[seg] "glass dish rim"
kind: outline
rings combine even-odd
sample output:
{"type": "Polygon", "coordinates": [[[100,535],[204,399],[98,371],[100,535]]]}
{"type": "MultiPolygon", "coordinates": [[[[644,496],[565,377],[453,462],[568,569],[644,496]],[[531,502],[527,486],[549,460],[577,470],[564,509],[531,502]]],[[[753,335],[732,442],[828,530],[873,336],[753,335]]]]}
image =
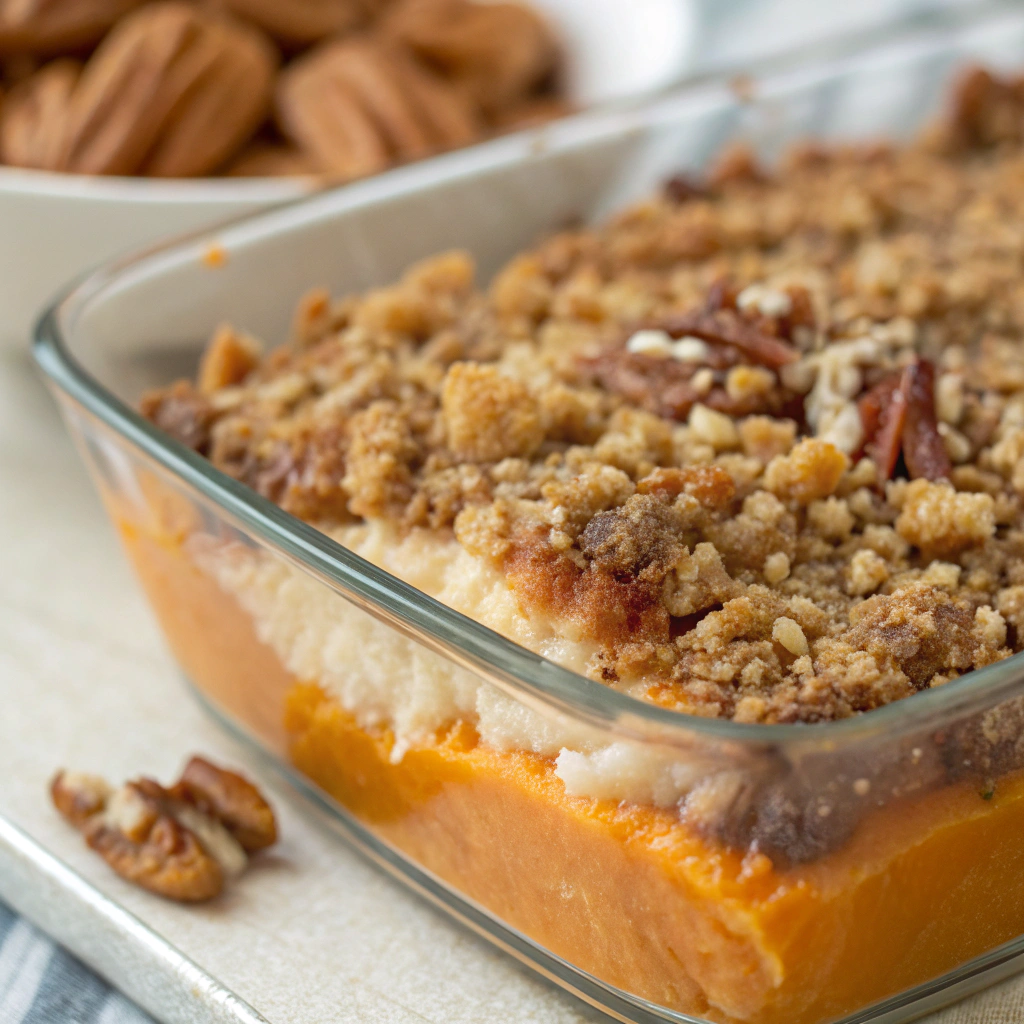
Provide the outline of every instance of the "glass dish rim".
{"type": "MultiPolygon", "coordinates": [[[[949,683],[848,718],[818,723],[760,724],[697,716],[652,704],[604,685],[547,660],[389,574],[214,467],[208,460],[166,435],[106,388],[73,356],[65,336],[65,320],[73,334],[75,314],[126,275],[151,260],[192,249],[233,229],[256,229],[261,223],[294,213],[299,216],[325,203],[339,217],[378,203],[410,196],[433,184],[447,184],[465,174],[484,174],[537,158],[530,133],[519,133],[353,183],[331,188],[165,240],[106,263],[68,285],[42,313],[33,331],[32,350],[35,362],[53,388],[77,403],[112,431],[265,544],[373,614],[421,642],[435,640],[434,650],[488,679],[565,713],[624,735],[649,740],[653,729],[661,741],[678,730],[707,739],[751,748],[847,742],[884,732],[926,728],[934,718],[981,710],[1020,689],[1024,681],[1024,652],[968,673],[949,683]]],[[[629,105],[583,113],[545,127],[546,156],[620,132],[642,130],[660,121],[658,110],[667,102],[707,99],[709,90],[725,99],[732,94],[728,75],[691,81],[629,105]]],[[[956,25],[982,23],[1010,11],[1010,4],[981,2],[973,17],[950,19],[956,25]]],[[[769,60],[758,86],[789,77],[769,60]]],[[[826,65],[816,61],[788,70],[797,77],[826,65]]],[[[827,61],[837,75],[844,62],[827,61]]]]}

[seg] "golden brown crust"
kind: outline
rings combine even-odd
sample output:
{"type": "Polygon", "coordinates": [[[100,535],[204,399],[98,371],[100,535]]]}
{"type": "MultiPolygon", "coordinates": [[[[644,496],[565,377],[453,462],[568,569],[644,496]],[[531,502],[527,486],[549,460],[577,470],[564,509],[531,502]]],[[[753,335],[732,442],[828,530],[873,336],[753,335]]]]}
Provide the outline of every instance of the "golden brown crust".
{"type": "Polygon", "coordinates": [[[523,610],[597,650],[587,670],[596,679],[678,709],[748,721],[819,721],[865,711],[1004,657],[1024,646],[1024,561],[1024,293],[1020,285],[1020,142],[989,106],[1017,102],[1018,85],[974,76],[941,133],[907,147],[801,148],[772,176],[740,150],[726,155],[705,183],[681,182],[597,228],[565,231],[511,261],[485,290],[474,289],[469,258],[449,252],[417,266],[392,286],[333,302],[317,292],[303,305],[292,340],[234,383],[204,395],[183,383],[145,400],[149,417],[282,506],[318,524],[385,518],[399,526],[452,530],[463,547],[500,568],[523,610]]]}

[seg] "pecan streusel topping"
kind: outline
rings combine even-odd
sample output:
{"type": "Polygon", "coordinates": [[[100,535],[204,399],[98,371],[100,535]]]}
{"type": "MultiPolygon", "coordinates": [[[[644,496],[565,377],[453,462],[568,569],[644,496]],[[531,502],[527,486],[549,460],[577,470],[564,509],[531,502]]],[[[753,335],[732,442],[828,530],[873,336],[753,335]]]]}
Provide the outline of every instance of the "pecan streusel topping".
{"type": "Polygon", "coordinates": [[[383,517],[405,530],[440,530],[501,570],[525,614],[542,616],[567,637],[592,643],[591,677],[658,703],[694,714],[764,722],[823,721],[866,711],[992,663],[1024,647],[1024,275],[1023,97],[1019,85],[974,70],[961,83],[950,120],[911,145],[801,146],[771,173],[739,149],[728,152],[702,183],[675,179],[662,195],[633,206],[604,226],[560,232],[508,264],[486,288],[477,287],[469,256],[450,252],[412,267],[395,285],[332,301],[320,291],[303,300],[290,343],[257,362],[250,340],[221,329],[196,387],[183,382],[143,398],[146,416],[293,514],[324,527],[383,517]]]}

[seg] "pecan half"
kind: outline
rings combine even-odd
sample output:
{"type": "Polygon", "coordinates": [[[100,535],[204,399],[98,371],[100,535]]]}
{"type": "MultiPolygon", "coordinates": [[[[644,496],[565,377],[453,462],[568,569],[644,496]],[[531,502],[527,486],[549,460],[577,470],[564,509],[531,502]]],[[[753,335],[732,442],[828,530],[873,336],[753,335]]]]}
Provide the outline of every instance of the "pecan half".
{"type": "Polygon", "coordinates": [[[68,89],[66,80],[62,104],[53,98],[57,90],[47,67],[38,72],[49,87],[47,106],[36,103],[38,144],[28,164],[46,169],[101,174],[144,174],[175,177],[207,174],[218,167],[251,135],[268,110],[277,57],[271,44],[257,29],[179,2],[159,2],[146,7],[119,21],[68,89]]]}
{"type": "Polygon", "coordinates": [[[75,60],[63,59],[51,62],[13,88],[0,107],[0,163],[24,167],[53,167],[60,161],[65,133],[66,118],[72,94],[81,74],[81,64],[75,60]]]}
{"type": "Polygon", "coordinates": [[[316,159],[324,171],[346,179],[375,173],[399,161],[412,160],[471,142],[480,133],[477,118],[465,98],[394,45],[367,37],[324,44],[294,63],[280,76],[276,96],[278,120],[284,133],[316,159]]]}
{"type": "Polygon", "coordinates": [[[882,380],[861,397],[858,403],[865,439],[865,450],[876,464],[880,484],[890,479],[895,469],[901,449],[906,412],[905,396],[900,386],[902,374],[892,373],[882,380]]]}
{"type": "Polygon", "coordinates": [[[558,65],[559,53],[554,36],[547,24],[529,7],[515,3],[476,3],[469,0],[403,0],[385,17],[384,30],[408,46],[419,56],[462,85],[489,115],[514,104],[551,77],[558,65]]]}
{"type": "Polygon", "coordinates": [[[237,14],[257,24],[285,44],[291,46],[310,44],[349,31],[365,20],[367,5],[359,0],[266,0],[220,0],[223,4],[237,14]]]}
{"type": "MultiPolygon", "coordinates": [[[[733,417],[763,413],[800,419],[801,399],[779,384],[762,393],[748,396],[733,396],[717,378],[709,390],[698,390],[692,382],[698,365],[629,352],[623,346],[606,350],[597,356],[580,361],[580,370],[607,390],[659,416],[680,421],[685,421],[693,407],[697,402],[733,417]]],[[[712,348],[705,366],[716,369],[736,364],[732,353],[712,348]]]]}
{"type": "Polygon", "coordinates": [[[83,833],[88,845],[100,854],[119,876],[161,896],[188,903],[211,899],[222,891],[225,881],[241,873],[247,864],[247,853],[268,847],[277,839],[274,814],[254,786],[236,774],[219,769],[204,760],[193,757],[178,783],[169,790],[147,777],[126,783],[116,791],[99,777],[62,771],[54,777],[50,789],[52,801],[65,819],[83,833]]]}
{"type": "Polygon", "coordinates": [[[61,50],[74,50],[95,43],[119,19],[144,0],[0,0],[0,53],[11,52],[53,53],[61,50]]]}
{"type": "Polygon", "coordinates": [[[316,175],[319,169],[314,161],[306,154],[297,148],[289,145],[278,145],[266,142],[249,144],[222,170],[224,174],[231,177],[270,177],[293,176],[307,177],[316,175]]]}

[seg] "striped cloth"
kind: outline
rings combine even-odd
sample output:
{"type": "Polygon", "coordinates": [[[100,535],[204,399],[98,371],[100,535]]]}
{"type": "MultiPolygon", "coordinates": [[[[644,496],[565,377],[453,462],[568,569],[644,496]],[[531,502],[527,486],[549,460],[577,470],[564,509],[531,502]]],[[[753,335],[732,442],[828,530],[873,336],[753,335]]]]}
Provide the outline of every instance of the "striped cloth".
{"type": "Polygon", "coordinates": [[[33,926],[0,903],[0,1024],[153,1024],[152,1019],[107,985],[79,961],[53,944],[33,926]]]}

